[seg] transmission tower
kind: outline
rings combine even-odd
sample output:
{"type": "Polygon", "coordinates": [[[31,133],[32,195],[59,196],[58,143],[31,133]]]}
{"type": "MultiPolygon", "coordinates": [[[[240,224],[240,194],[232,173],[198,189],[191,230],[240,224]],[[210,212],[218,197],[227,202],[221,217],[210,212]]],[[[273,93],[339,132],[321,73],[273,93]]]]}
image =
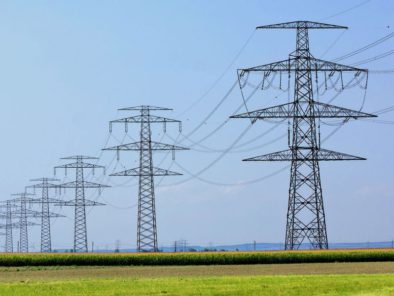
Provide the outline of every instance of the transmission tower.
{"type": "Polygon", "coordinates": [[[6,235],[5,244],[5,252],[13,252],[12,221],[12,207],[16,207],[9,201],[2,201],[0,207],[2,209],[2,213],[0,215],[0,219],[5,219],[7,223],[0,225],[0,229],[5,229],[5,237],[6,235]],[[5,207],[5,211],[4,213],[4,209],[5,207]]]}
{"type": "Polygon", "coordinates": [[[20,240],[20,247],[19,251],[23,253],[23,252],[27,252],[29,251],[28,244],[28,225],[27,216],[28,218],[27,211],[27,199],[30,194],[23,192],[24,193],[20,193],[12,194],[12,196],[18,196],[10,201],[16,203],[20,203],[18,214],[19,218],[20,240]]]}
{"type": "MultiPolygon", "coordinates": [[[[28,231],[28,226],[33,226],[38,224],[30,222],[26,219],[29,217],[37,218],[41,217],[41,213],[39,212],[28,209],[27,207],[30,202],[35,202],[35,199],[31,198],[32,194],[25,192],[19,193],[13,194],[11,195],[16,197],[10,200],[6,201],[7,205],[7,210],[6,233],[8,229],[10,243],[12,246],[12,228],[19,228],[20,232],[20,252],[29,252],[28,231]],[[19,219],[19,223],[12,223],[12,215],[16,215],[19,219]],[[15,205],[19,204],[16,211],[11,210],[12,205],[17,206],[15,205]]],[[[61,216],[57,214],[51,213],[50,214],[51,217],[56,217],[61,216]]]]}
{"type": "MultiPolygon", "coordinates": [[[[9,253],[13,253],[13,229],[21,229],[20,217],[20,213],[19,207],[14,203],[19,203],[19,200],[8,200],[0,202],[0,208],[5,208],[7,213],[1,213],[0,218],[6,218],[6,225],[0,225],[0,229],[5,229],[5,234],[6,238],[5,245],[5,252],[9,253]],[[19,222],[13,222],[13,217],[19,218],[19,222]]],[[[38,225],[38,224],[33,222],[28,221],[22,224],[27,227],[38,225]]],[[[26,217],[31,216],[32,211],[26,210],[26,217]]]]}
{"type": "Polygon", "coordinates": [[[7,202],[6,200],[6,223],[5,225],[6,233],[5,252],[10,253],[14,252],[13,251],[13,235],[12,228],[13,230],[12,215],[12,207],[13,207],[12,203],[8,200],[7,202]]]}
{"type": "Polygon", "coordinates": [[[94,170],[98,168],[106,170],[104,166],[83,162],[88,159],[94,160],[99,158],[79,155],[76,156],[66,157],[61,159],[68,160],[74,160],[74,162],[68,164],[57,166],[55,168],[55,175],[57,168],[64,168],[67,176],[67,169],[75,169],[76,174],[75,181],[65,183],[60,185],[63,188],[75,188],[75,199],[61,203],[64,206],[72,206],[75,210],[74,233],[74,252],[88,252],[86,217],[86,206],[99,206],[104,204],[98,202],[85,199],[85,188],[95,188],[101,191],[100,189],[111,186],[85,181],[84,173],[84,169],[89,168],[94,174],[94,170]]]}
{"type": "Polygon", "coordinates": [[[181,121],[157,116],[151,115],[151,111],[168,111],[173,109],[143,105],[134,107],[118,109],[124,111],[136,111],[141,114],[135,116],[114,120],[110,122],[110,132],[112,132],[112,123],[125,123],[125,132],[127,133],[129,123],[140,123],[140,141],[121,145],[103,149],[106,150],[116,150],[119,158],[119,151],[139,151],[139,167],[112,174],[109,176],[139,176],[138,206],[137,235],[137,252],[145,252],[158,251],[156,219],[154,183],[154,176],[173,176],[182,174],[159,168],[153,166],[152,151],[172,151],[174,159],[175,150],[188,150],[187,148],[151,141],[151,124],[156,123],[163,123],[164,132],[166,132],[166,123],[178,123],[179,127],[179,132],[181,132],[181,121]]]}
{"type": "MultiPolygon", "coordinates": [[[[61,186],[57,184],[50,183],[50,182],[61,181],[53,178],[47,178],[43,177],[45,178],[32,179],[31,182],[40,182],[26,187],[35,189],[41,189],[41,199],[30,199],[28,203],[37,203],[41,204],[41,252],[52,252],[51,239],[51,217],[49,209],[50,204],[62,205],[64,201],[57,199],[49,198],[49,189],[53,189],[57,190],[61,188],[61,186]]],[[[58,214],[57,213],[57,217],[65,217],[65,216],[58,214]]]]}
{"type": "Polygon", "coordinates": [[[243,161],[291,161],[290,183],[286,230],[285,245],[286,250],[298,249],[304,241],[309,241],[312,247],[318,249],[328,249],[328,244],[319,165],[319,161],[362,160],[366,159],[320,148],[320,132],[317,134],[316,119],[321,118],[334,118],[353,119],[369,117],[375,117],[375,115],[369,114],[319,102],[313,99],[312,73],[322,72],[331,76],[338,71],[341,79],[344,72],[352,72],[357,76],[363,73],[367,75],[367,69],[360,69],[314,58],[310,53],[308,31],[310,29],[347,29],[346,27],[306,21],[291,22],[258,27],[255,29],[296,29],[296,50],[290,54],[288,59],[260,66],[238,70],[239,79],[252,72],[260,72],[264,78],[274,72],[295,73],[294,94],[294,100],[290,103],[262,109],[233,116],[231,118],[251,118],[253,122],[260,119],[290,119],[292,123],[292,131],[289,130],[289,150],[282,151],[246,159],[243,161]]]}

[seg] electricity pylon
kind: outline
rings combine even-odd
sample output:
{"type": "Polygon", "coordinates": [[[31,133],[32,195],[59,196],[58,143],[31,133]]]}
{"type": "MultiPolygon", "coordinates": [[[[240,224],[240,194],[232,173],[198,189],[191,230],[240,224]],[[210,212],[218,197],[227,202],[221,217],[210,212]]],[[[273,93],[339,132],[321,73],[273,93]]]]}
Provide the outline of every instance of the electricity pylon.
{"type": "Polygon", "coordinates": [[[15,203],[19,202],[20,204],[18,213],[19,217],[20,241],[20,246],[19,251],[23,253],[29,251],[28,238],[28,225],[27,216],[28,218],[27,211],[28,211],[26,207],[27,205],[27,199],[30,194],[23,192],[24,193],[20,193],[12,194],[12,196],[18,196],[10,201],[15,203]]]}
{"type": "Polygon", "coordinates": [[[112,174],[109,176],[139,176],[138,207],[137,234],[137,252],[158,252],[155,202],[154,181],[154,176],[173,176],[182,174],[159,168],[153,166],[152,151],[172,151],[174,157],[175,150],[189,150],[183,147],[156,142],[151,140],[151,123],[162,123],[166,132],[166,123],[178,123],[180,133],[181,131],[181,121],[152,115],[150,111],[168,111],[173,109],[143,105],[140,106],[118,109],[124,111],[136,111],[141,114],[135,116],[114,120],[110,122],[110,133],[112,130],[112,123],[124,123],[126,132],[130,123],[140,123],[140,141],[121,145],[103,149],[106,150],[116,150],[119,158],[119,151],[139,151],[139,167],[112,174]]]}
{"type": "Polygon", "coordinates": [[[6,213],[5,217],[6,221],[5,227],[6,231],[5,252],[10,253],[14,252],[13,251],[13,232],[12,213],[13,203],[12,205],[11,201],[7,200],[6,203],[6,213]]]}
{"type": "Polygon", "coordinates": [[[12,206],[10,201],[7,201],[6,204],[6,225],[5,223],[6,229],[6,245],[5,252],[13,252],[13,242],[12,223],[12,206]]]}
{"type": "MultiPolygon", "coordinates": [[[[28,203],[37,203],[41,204],[41,252],[52,252],[51,227],[51,218],[49,208],[50,204],[62,205],[64,201],[57,199],[49,198],[49,189],[60,189],[62,186],[49,182],[61,181],[53,178],[44,178],[33,179],[30,181],[35,182],[39,182],[39,183],[27,186],[27,188],[33,188],[34,190],[41,189],[41,199],[30,199],[28,203]]],[[[61,215],[56,216],[59,217],[66,217],[61,215]]]]}
{"type": "Polygon", "coordinates": [[[294,100],[289,103],[232,116],[232,118],[252,118],[254,122],[260,119],[292,119],[292,128],[291,137],[289,132],[289,150],[282,151],[246,159],[243,161],[291,161],[291,171],[285,243],[285,250],[298,249],[305,239],[316,249],[328,249],[328,244],[319,165],[319,161],[360,160],[365,160],[362,158],[320,148],[320,132],[318,136],[316,129],[316,118],[341,118],[345,119],[375,117],[374,115],[322,103],[315,101],[313,96],[312,73],[325,72],[331,76],[338,71],[342,80],[342,72],[354,72],[357,77],[362,73],[368,74],[367,69],[360,69],[314,58],[310,53],[308,31],[310,29],[347,29],[346,27],[306,21],[291,22],[258,27],[255,29],[296,29],[296,51],[290,54],[288,59],[260,66],[237,70],[240,78],[252,72],[261,72],[265,78],[272,72],[295,73],[294,100]]]}
{"type": "Polygon", "coordinates": [[[3,209],[5,208],[5,212],[0,213],[0,219],[5,219],[7,223],[0,225],[0,229],[5,229],[5,237],[6,235],[5,242],[5,252],[9,253],[13,252],[13,248],[12,219],[12,208],[16,206],[11,203],[11,201],[7,200],[0,205],[0,208],[3,209]]]}
{"type": "MultiPolygon", "coordinates": [[[[5,229],[6,231],[4,235],[6,236],[5,247],[5,252],[8,253],[12,253],[13,251],[13,229],[20,229],[21,227],[20,223],[18,222],[15,223],[2,225],[0,225],[0,229],[5,229]]],[[[35,226],[40,224],[28,221],[27,224],[28,228],[30,226],[35,226]]]]}
{"type": "Polygon", "coordinates": [[[66,157],[60,159],[69,160],[74,160],[74,162],[68,164],[57,166],[55,168],[55,175],[57,168],[65,168],[65,174],[67,174],[67,169],[75,169],[76,174],[75,181],[65,183],[60,185],[63,188],[75,188],[75,199],[70,201],[62,202],[61,205],[74,207],[75,211],[74,228],[74,252],[88,252],[87,234],[86,215],[86,206],[99,206],[105,204],[85,199],[85,188],[97,188],[100,192],[102,188],[111,186],[85,181],[84,169],[88,168],[93,170],[93,174],[96,168],[100,168],[106,170],[104,166],[88,163],[83,161],[88,159],[93,160],[98,158],[79,155],[76,156],[66,157]]]}
{"type": "MultiPolygon", "coordinates": [[[[20,212],[18,207],[15,203],[19,203],[19,200],[7,200],[1,202],[0,208],[5,208],[7,212],[0,214],[0,218],[5,218],[6,220],[5,225],[0,225],[0,229],[5,229],[5,234],[6,238],[5,245],[5,252],[9,253],[13,253],[13,229],[20,229],[22,225],[20,219],[20,212]],[[19,218],[19,222],[13,222],[13,216],[16,216],[16,218],[19,218]]],[[[25,226],[34,226],[39,224],[32,222],[28,221],[22,224],[25,226]]],[[[28,215],[26,212],[26,219],[28,215]]]]}
{"type": "MultiPolygon", "coordinates": [[[[38,225],[30,222],[26,219],[29,217],[37,218],[41,218],[42,214],[39,212],[27,209],[28,204],[37,202],[37,200],[29,196],[35,195],[25,192],[19,193],[13,194],[11,195],[16,197],[8,201],[14,204],[19,204],[16,211],[10,211],[11,215],[14,214],[19,218],[19,223],[12,226],[12,227],[20,229],[20,252],[24,253],[29,252],[28,233],[28,226],[38,225]]],[[[53,213],[49,213],[49,217],[61,217],[61,215],[53,213]]],[[[7,210],[7,215],[9,215],[8,208],[7,210]]]]}

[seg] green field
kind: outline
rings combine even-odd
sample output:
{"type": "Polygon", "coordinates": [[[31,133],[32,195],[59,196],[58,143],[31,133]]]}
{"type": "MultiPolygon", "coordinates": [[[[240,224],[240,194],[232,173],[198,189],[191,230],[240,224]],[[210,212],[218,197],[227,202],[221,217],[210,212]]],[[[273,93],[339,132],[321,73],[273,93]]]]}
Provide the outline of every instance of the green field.
{"type": "Polygon", "coordinates": [[[60,295],[228,295],[394,295],[394,260],[389,260],[393,250],[371,250],[365,251],[353,250],[351,251],[324,251],[225,253],[172,254],[12,254],[0,255],[0,283],[0,295],[60,295]],[[270,262],[279,260],[281,264],[256,264],[256,258],[270,262]],[[185,262],[189,264],[178,264],[164,265],[162,261],[164,257],[167,262],[171,257],[173,262],[185,262]],[[310,262],[315,259],[317,263],[284,263],[285,259],[291,262],[300,261],[301,259],[310,262]],[[237,262],[247,260],[254,264],[230,264],[230,258],[237,262]],[[214,258],[219,258],[226,264],[212,264],[214,258]],[[334,258],[340,258],[342,262],[335,262],[334,258]],[[109,262],[118,263],[110,267],[109,262]],[[372,262],[371,257],[380,259],[372,262]],[[157,264],[142,264],[142,262],[155,263],[157,264]],[[198,263],[190,265],[190,260],[198,263]],[[89,259],[95,263],[88,264],[89,259]],[[204,260],[210,264],[203,265],[204,260]],[[331,264],[326,258],[331,258],[331,264]],[[53,264],[56,260],[60,264],[53,264]]]}
{"type": "Polygon", "coordinates": [[[0,295],[82,295],[272,295],[394,295],[394,275],[384,274],[379,275],[313,275],[305,276],[301,275],[281,276],[258,276],[186,277],[138,278],[118,279],[85,279],[68,281],[32,282],[24,282],[0,284],[0,295]]]}
{"type": "Polygon", "coordinates": [[[276,251],[254,252],[205,252],[183,253],[56,253],[46,254],[40,253],[18,254],[13,253],[0,255],[0,266],[68,266],[72,265],[85,266],[97,266],[104,265],[111,266],[124,265],[128,266],[133,265],[147,265],[158,266],[163,265],[167,266],[174,265],[216,265],[239,264],[273,264],[296,263],[318,263],[341,262],[375,262],[394,261],[394,249],[369,249],[367,250],[330,250],[296,251],[276,251]]]}

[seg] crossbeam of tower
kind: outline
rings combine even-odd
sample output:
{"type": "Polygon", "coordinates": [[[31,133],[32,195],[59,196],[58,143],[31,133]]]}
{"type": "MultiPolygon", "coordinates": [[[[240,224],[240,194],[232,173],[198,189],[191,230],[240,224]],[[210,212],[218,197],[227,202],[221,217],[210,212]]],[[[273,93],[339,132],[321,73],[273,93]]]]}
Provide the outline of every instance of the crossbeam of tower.
{"type": "Polygon", "coordinates": [[[151,140],[151,124],[158,123],[163,124],[164,132],[166,132],[166,127],[168,123],[177,123],[181,133],[181,121],[163,117],[156,116],[151,114],[152,111],[168,111],[172,109],[144,105],[133,107],[118,109],[124,111],[137,111],[140,115],[114,120],[110,122],[110,132],[112,132],[112,123],[121,123],[125,125],[126,134],[128,130],[128,124],[133,123],[140,124],[140,138],[138,142],[129,143],[102,149],[105,150],[115,150],[119,156],[119,151],[139,151],[139,167],[111,174],[111,176],[139,176],[138,206],[137,235],[137,252],[147,252],[158,251],[156,217],[154,179],[155,176],[171,176],[182,175],[179,173],[168,170],[154,167],[152,153],[154,151],[173,151],[173,157],[176,150],[188,150],[188,148],[157,142],[151,140]]]}
{"type": "MultiPolygon", "coordinates": [[[[33,179],[29,181],[36,182],[40,182],[35,184],[27,186],[27,188],[33,188],[34,190],[41,189],[41,199],[30,199],[28,203],[36,203],[41,205],[41,252],[52,252],[51,227],[51,217],[49,209],[50,204],[62,205],[63,201],[59,199],[49,198],[49,190],[52,189],[58,190],[62,187],[58,184],[50,183],[60,181],[59,179],[42,177],[44,178],[33,179]]],[[[56,217],[65,217],[65,216],[57,214],[59,215],[56,217]]]]}
{"type": "Polygon", "coordinates": [[[295,73],[294,100],[289,103],[236,115],[230,118],[249,118],[253,121],[277,118],[289,118],[292,122],[292,130],[289,134],[289,150],[277,152],[246,159],[243,161],[291,161],[290,183],[285,242],[285,250],[298,249],[304,241],[309,242],[314,249],[328,249],[328,243],[319,166],[319,161],[362,160],[366,159],[321,148],[316,128],[316,118],[336,118],[351,119],[375,117],[375,115],[348,109],[315,101],[313,96],[312,73],[324,72],[330,75],[338,71],[341,76],[343,72],[352,72],[356,77],[362,73],[368,74],[367,70],[339,64],[314,58],[310,52],[308,30],[313,29],[347,29],[346,27],[307,21],[291,22],[257,27],[257,29],[296,29],[296,50],[290,54],[288,59],[259,66],[238,70],[238,77],[241,78],[253,72],[263,73],[262,78],[269,76],[271,72],[295,73]]]}
{"type": "Polygon", "coordinates": [[[96,160],[96,157],[78,155],[69,157],[61,158],[64,160],[73,160],[73,162],[67,164],[56,166],[54,170],[56,176],[56,169],[63,168],[65,172],[67,176],[67,170],[71,169],[75,170],[75,181],[60,184],[61,188],[71,188],[75,189],[75,200],[66,201],[55,205],[69,206],[74,207],[75,216],[74,219],[74,252],[88,252],[86,215],[86,206],[100,206],[105,204],[85,199],[85,189],[90,188],[94,188],[100,191],[104,188],[111,186],[85,181],[84,169],[90,169],[94,171],[96,169],[103,169],[105,173],[105,167],[103,166],[86,162],[83,160],[96,160]]]}

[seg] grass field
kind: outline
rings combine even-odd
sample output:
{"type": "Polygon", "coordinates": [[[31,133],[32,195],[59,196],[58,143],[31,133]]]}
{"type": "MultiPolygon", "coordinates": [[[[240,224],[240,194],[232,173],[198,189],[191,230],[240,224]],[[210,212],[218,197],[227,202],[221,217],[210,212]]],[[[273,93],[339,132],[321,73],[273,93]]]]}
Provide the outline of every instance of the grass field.
{"type": "Polygon", "coordinates": [[[390,295],[394,294],[394,275],[381,275],[314,275],[304,276],[300,275],[282,276],[254,276],[194,277],[154,278],[104,279],[45,282],[29,282],[4,284],[0,285],[0,295],[29,295],[57,296],[70,295],[271,295],[390,295]]]}
{"type": "Polygon", "coordinates": [[[180,254],[179,256],[194,255],[193,260],[199,260],[197,265],[192,265],[187,257],[176,258],[178,254],[119,254],[89,254],[18,254],[0,255],[0,295],[38,295],[42,296],[49,295],[197,295],[394,295],[394,260],[388,260],[394,254],[392,250],[374,250],[362,251],[354,250],[352,251],[322,251],[235,253],[216,253],[222,262],[224,254],[230,256],[224,260],[225,264],[213,265],[213,254],[180,254]],[[270,264],[229,264],[229,257],[238,262],[246,259],[234,256],[246,256],[248,263],[263,259],[270,264]],[[188,262],[184,265],[163,265],[159,256],[167,255],[166,260],[174,257],[176,262],[188,262]],[[109,266],[109,257],[112,262],[115,258],[126,258],[125,262],[117,261],[117,266],[109,266]],[[338,262],[327,263],[327,258],[339,258],[344,261],[346,257],[348,262],[338,262]],[[310,263],[285,263],[283,258],[291,262],[305,260],[310,263]],[[88,264],[87,258],[96,262],[98,266],[88,264]],[[160,264],[145,265],[141,262],[156,262],[160,264]],[[358,261],[365,258],[364,262],[350,262],[354,257],[358,261]],[[129,264],[134,261],[137,255],[139,264],[129,264]],[[308,255],[320,263],[312,263],[308,255]],[[280,264],[272,264],[273,259],[279,260],[280,264]],[[324,264],[317,255],[323,254],[324,264]],[[83,262],[72,267],[71,262],[83,262]],[[208,265],[201,264],[207,257],[208,265]],[[378,258],[377,262],[370,262],[372,258],[378,258]],[[48,264],[57,261],[64,264],[48,264]],[[252,257],[254,261],[250,259],[253,254],[260,255],[252,257]],[[303,254],[294,258],[294,254],[303,254]],[[47,266],[40,265],[42,261],[47,266]],[[262,253],[265,257],[259,257],[262,253]],[[12,259],[16,260],[13,264],[12,259]]]}

